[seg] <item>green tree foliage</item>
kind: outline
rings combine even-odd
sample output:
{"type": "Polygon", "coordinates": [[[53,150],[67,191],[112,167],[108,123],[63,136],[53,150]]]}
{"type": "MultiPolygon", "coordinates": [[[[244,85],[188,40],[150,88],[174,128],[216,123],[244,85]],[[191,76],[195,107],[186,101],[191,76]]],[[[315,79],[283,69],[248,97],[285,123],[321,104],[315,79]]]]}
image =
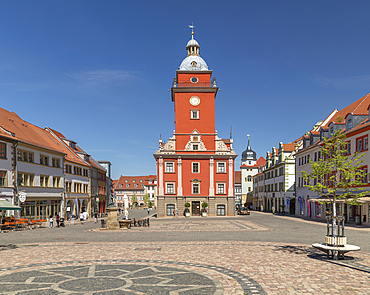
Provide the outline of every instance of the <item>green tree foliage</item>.
{"type": "Polygon", "coordinates": [[[363,184],[367,183],[367,171],[362,169],[362,158],[364,154],[356,152],[352,153],[347,148],[346,135],[337,130],[330,138],[325,138],[321,147],[319,160],[315,162],[309,161],[312,169],[312,173],[302,172],[303,179],[308,183],[304,187],[308,187],[311,191],[316,192],[320,195],[326,197],[333,205],[333,216],[336,216],[336,202],[340,199],[345,199],[347,203],[356,205],[358,197],[363,197],[367,192],[361,192],[363,184]]]}
{"type": "Polygon", "coordinates": [[[137,198],[136,194],[134,194],[131,199],[133,207],[134,206],[138,205],[137,204],[137,198]]]}
{"type": "Polygon", "coordinates": [[[145,206],[147,206],[148,208],[149,204],[148,206],[150,199],[150,198],[148,194],[145,194],[143,198],[143,199],[145,206]]]}

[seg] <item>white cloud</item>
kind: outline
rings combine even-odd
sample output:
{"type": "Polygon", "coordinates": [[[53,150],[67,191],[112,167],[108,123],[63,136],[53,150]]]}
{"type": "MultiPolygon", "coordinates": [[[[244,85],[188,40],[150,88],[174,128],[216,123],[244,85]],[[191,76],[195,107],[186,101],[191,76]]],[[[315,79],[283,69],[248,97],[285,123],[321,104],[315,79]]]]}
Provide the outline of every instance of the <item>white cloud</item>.
{"type": "Polygon", "coordinates": [[[67,74],[68,77],[72,78],[81,83],[88,85],[99,85],[104,84],[121,83],[126,81],[135,77],[137,72],[120,70],[109,70],[106,69],[102,70],[96,70],[94,71],[90,70],[83,71],[67,74]]]}
{"type": "Polygon", "coordinates": [[[366,75],[362,76],[358,76],[343,78],[322,78],[316,79],[317,82],[324,86],[330,86],[334,88],[367,88],[370,83],[370,75],[366,75]]]}

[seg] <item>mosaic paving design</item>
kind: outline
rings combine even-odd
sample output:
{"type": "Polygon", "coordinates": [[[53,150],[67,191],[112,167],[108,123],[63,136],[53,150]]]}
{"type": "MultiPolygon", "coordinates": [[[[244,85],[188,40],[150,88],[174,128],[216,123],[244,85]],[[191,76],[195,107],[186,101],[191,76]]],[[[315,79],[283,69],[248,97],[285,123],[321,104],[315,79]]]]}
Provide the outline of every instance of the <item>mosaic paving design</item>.
{"type": "Polygon", "coordinates": [[[148,265],[149,261],[139,260],[115,260],[113,261],[78,261],[73,264],[83,264],[66,266],[62,263],[45,264],[37,264],[19,267],[12,267],[11,270],[29,268],[33,269],[0,276],[0,294],[7,294],[38,295],[45,294],[49,295],[60,294],[87,294],[91,295],[112,294],[200,294],[224,294],[224,289],[221,283],[213,277],[188,270],[184,266],[190,266],[206,268],[231,277],[238,282],[246,294],[266,294],[260,286],[242,274],[220,267],[183,263],[156,261],[169,266],[148,265]],[[128,261],[146,263],[146,265],[140,264],[127,264],[128,261]],[[43,268],[52,264],[53,268],[43,268]],[[181,268],[172,264],[180,264],[181,268]],[[92,264],[94,262],[100,264],[92,264]]]}

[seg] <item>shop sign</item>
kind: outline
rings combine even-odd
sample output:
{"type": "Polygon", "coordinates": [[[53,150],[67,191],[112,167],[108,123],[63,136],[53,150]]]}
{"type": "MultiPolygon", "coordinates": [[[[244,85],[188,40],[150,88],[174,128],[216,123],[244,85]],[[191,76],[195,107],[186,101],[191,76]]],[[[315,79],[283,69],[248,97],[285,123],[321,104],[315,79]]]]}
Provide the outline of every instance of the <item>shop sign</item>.
{"type": "Polygon", "coordinates": [[[26,201],[26,193],[24,192],[20,192],[19,195],[19,199],[21,203],[22,201],[22,203],[26,201]]]}

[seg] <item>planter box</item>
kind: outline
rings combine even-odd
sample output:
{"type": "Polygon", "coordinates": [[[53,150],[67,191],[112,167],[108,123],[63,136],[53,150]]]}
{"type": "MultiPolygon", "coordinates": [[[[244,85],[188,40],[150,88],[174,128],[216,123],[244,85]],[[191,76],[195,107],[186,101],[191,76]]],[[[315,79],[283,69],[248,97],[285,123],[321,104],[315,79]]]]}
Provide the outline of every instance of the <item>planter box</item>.
{"type": "Polygon", "coordinates": [[[202,217],[207,217],[207,212],[202,212],[202,217]]]}
{"type": "Polygon", "coordinates": [[[185,212],[185,217],[190,217],[190,212],[185,212]]]}

